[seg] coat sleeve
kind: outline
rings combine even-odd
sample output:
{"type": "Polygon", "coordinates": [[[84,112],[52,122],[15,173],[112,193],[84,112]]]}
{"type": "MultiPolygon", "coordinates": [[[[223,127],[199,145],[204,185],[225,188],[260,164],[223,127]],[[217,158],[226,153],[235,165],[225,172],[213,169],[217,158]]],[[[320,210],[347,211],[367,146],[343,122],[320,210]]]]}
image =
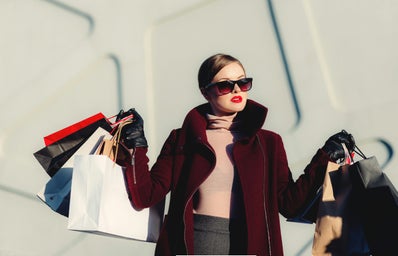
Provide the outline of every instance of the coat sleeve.
{"type": "Polygon", "coordinates": [[[173,154],[176,141],[176,130],[173,130],[169,135],[165,142],[157,159],[151,169],[148,167],[149,159],[147,156],[147,147],[142,147],[136,148],[131,160],[125,163],[125,176],[128,193],[134,207],[143,208],[149,207],[164,199],[168,192],[169,192],[172,179],[173,154]]]}
{"type": "Polygon", "coordinates": [[[299,211],[309,202],[314,198],[320,186],[322,186],[328,161],[330,160],[327,154],[323,150],[319,149],[317,151],[310,162],[305,168],[302,174],[294,181],[292,177],[292,174],[289,168],[286,154],[282,139],[279,135],[274,135],[273,151],[273,164],[272,169],[276,171],[277,188],[279,211],[284,217],[289,218],[296,216],[299,211]]]}

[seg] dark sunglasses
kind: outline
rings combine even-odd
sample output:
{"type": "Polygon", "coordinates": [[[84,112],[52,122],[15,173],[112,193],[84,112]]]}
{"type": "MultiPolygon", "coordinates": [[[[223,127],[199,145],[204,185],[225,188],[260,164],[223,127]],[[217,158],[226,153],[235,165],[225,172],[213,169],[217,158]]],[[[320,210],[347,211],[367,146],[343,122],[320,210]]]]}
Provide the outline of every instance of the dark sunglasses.
{"type": "Polygon", "coordinates": [[[252,87],[252,78],[241,78],[243,79],[235,80],[228,80],[212,83],[209,84],[204,87],[206,90],[211,87],[215,86],[217,95],[219,96],[227,94],[233,91],[235,85],[236,83],[239,87],[241,91],[246,92],[244,91],[249,91],[252,87]]]}

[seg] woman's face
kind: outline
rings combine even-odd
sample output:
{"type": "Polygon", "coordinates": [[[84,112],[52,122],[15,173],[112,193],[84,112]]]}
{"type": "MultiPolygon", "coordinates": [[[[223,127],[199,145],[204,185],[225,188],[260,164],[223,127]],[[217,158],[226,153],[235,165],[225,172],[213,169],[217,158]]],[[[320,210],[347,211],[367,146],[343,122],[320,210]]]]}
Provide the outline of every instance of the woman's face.
{"type": "MultiPolygon", "coordinates": [[[[247,98],[247,93],[240,90],[239,86],[235,83],[233,91],[224,95],[218,96],[215,86],[211,86],[206,90],[205,97],[210,104],[214,115],[221,116],[230,115],[243,110],[246,104],[247,98]]],[[[231,80],[235,81],[246,77],[245,72],[239,63],[234,62],[227,65],[218,72],[213,78],[212,83],[228,80],[231,80]]]]}

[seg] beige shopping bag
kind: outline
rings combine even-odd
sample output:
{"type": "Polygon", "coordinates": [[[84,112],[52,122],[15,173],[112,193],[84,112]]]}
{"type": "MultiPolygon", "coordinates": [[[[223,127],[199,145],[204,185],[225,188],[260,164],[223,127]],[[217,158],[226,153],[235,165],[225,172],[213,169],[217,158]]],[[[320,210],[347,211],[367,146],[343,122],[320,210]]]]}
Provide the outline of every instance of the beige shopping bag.
{"type": "MultiPolygon", "coordinates": [[[[327,168],[323,185],[322,199],[319,205],[318,216],[316,221],[314,238],[313,242],[312,255],[316,256],[325,255],[333,255],[326,253],[331,250],[328,247],[332,241],[340,239],[342,234],[342,207],[338,207],[334,198],[332,185],[330,179],[329,173],[332,171],[337,171],[341,165],[333,162],[329,162],[327,168]]],[[[341,200],[345,200],[342,197],[341,200]]]]}
{"type": "Polygon", "coordinates": [[[369,249],[366,241],[361,223],[355,209],[351,205],[350,200],[352,200],[352,185],[350,180],[349,167],[352,162],[347,157],[345,163],[341,165],[333,162],[328,163],[322,190],[322,200],[320,201],[313,240],[312,256],[340,255],[367,255],[369,249]]]}

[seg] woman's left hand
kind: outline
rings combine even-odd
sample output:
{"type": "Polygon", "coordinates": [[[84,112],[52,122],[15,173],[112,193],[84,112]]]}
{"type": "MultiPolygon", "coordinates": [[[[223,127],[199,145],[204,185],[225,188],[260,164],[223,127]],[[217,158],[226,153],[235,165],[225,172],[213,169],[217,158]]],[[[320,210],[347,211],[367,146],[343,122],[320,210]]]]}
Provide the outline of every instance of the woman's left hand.
{"type": "Polygon", "coordinates": [[[336,161],[345,157],[345,153],[342,144],[343,143],[345,144],[350,154],[351,153],[352,153],[355,147],[355,141],[353,136],[343,129],[341,132],[335,134],[328,138],[328,139],[325,143],[321,150],[323,150],[328,154],[332,161],[336,161]]]}

